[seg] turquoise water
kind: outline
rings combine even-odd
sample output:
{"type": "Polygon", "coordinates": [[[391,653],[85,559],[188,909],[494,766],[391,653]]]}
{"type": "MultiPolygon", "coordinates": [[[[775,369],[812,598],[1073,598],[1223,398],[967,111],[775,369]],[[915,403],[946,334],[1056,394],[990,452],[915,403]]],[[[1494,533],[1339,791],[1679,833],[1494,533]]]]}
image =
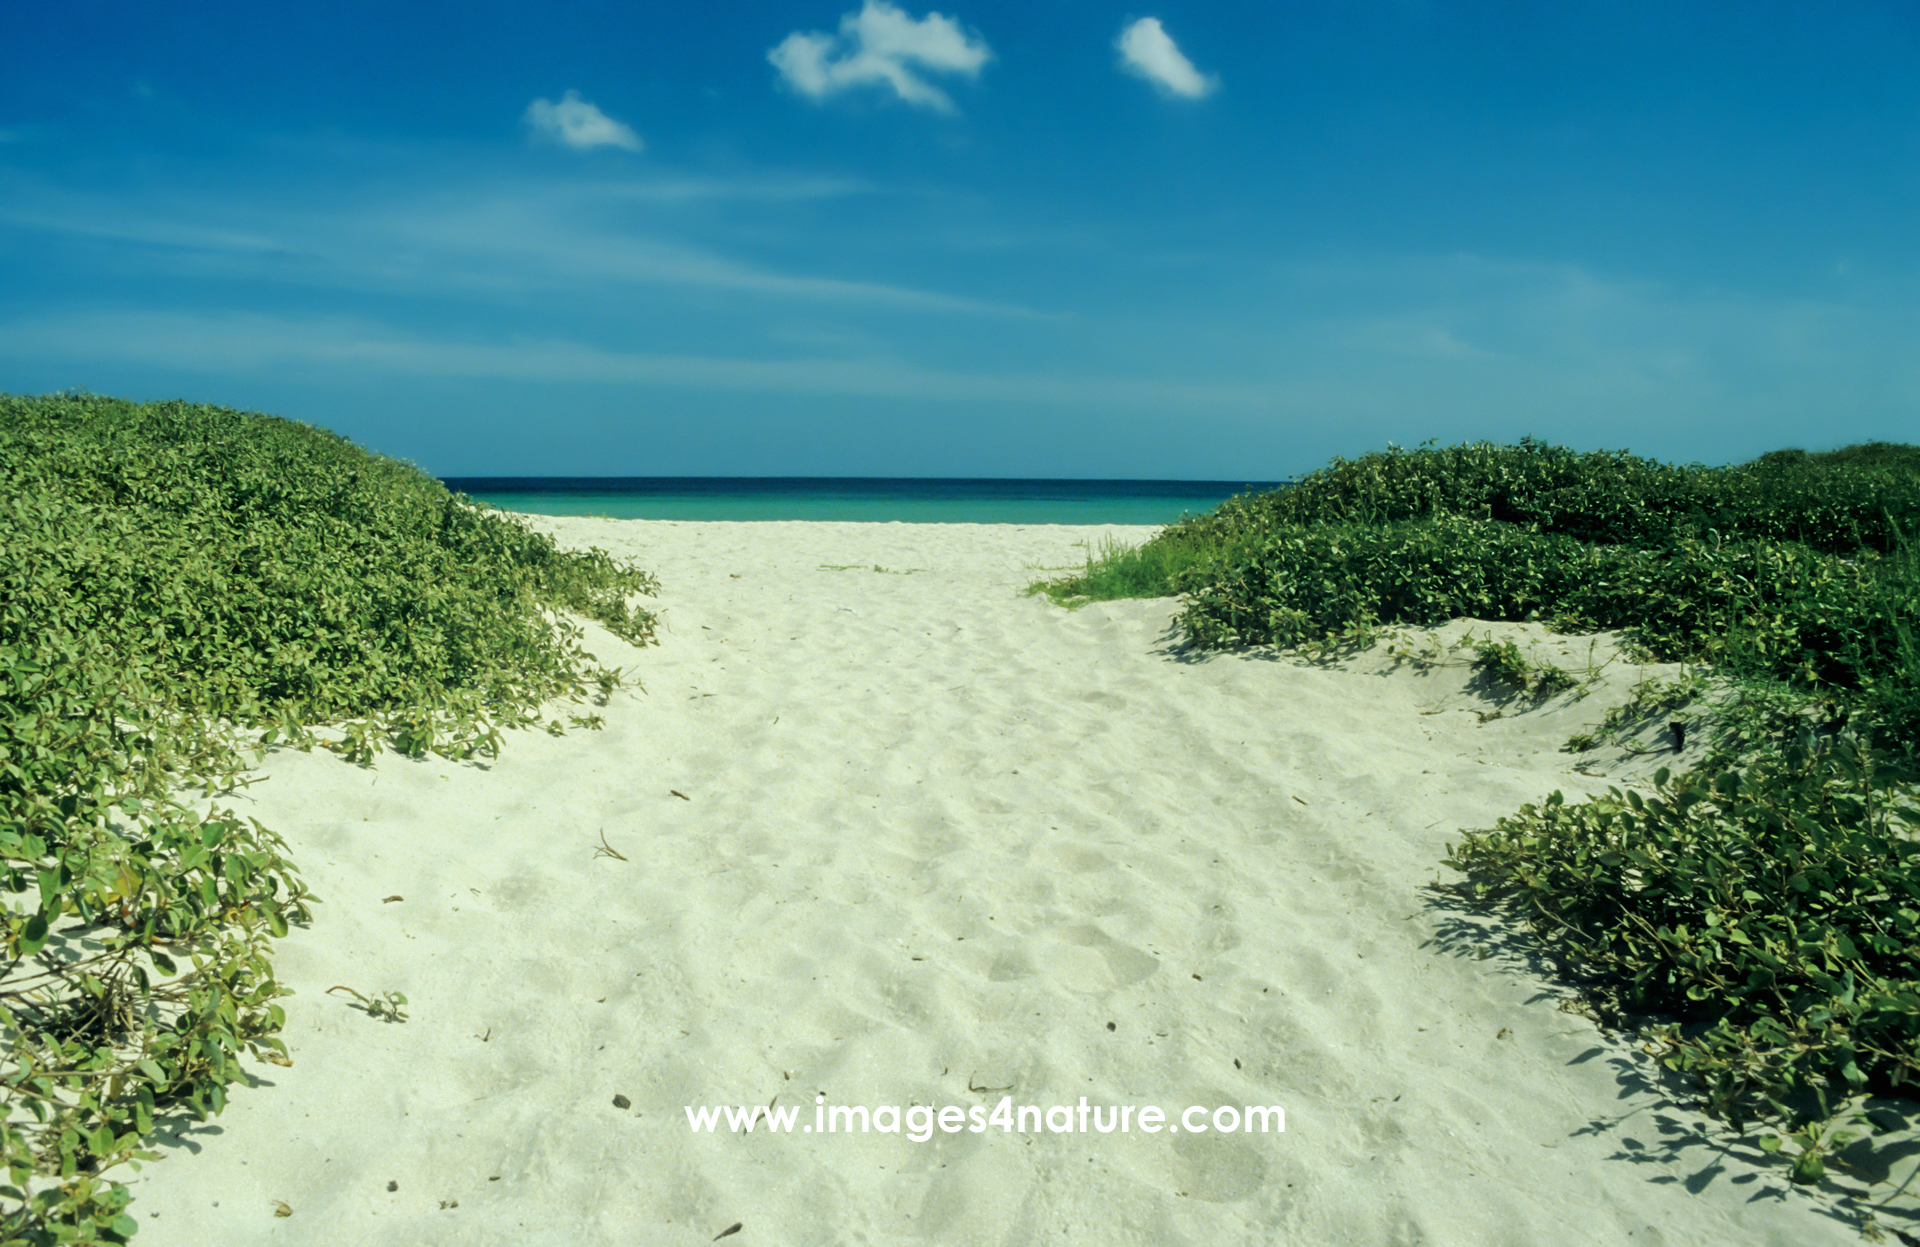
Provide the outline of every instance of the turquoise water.
{"type": "Polygon", "coordinates": [[[1232,495],[1278,488],[1281,482],[884,478],[449,478],[443,482],[451,489],[502,509],[541,515],[701,521],[791,520],[938,523],[1090,524],[1158,525],[1211,510],[1232,495]]]}

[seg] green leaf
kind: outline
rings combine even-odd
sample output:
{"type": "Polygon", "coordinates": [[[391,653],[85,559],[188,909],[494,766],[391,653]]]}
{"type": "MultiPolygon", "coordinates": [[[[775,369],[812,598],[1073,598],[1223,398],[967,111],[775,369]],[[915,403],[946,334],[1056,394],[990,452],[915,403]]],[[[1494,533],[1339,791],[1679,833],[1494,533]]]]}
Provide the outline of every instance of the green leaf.
{"type": "Polygon", "coordinates": [[[41,951],[49,936],[50,926],[45,911],[36,913],[27,920],[21,934],[18,947],[21,956],[30,956],[41,951]]]}
{"type": "Polygon", "coordinates": [[[1811,1149],[1802,1152],[1796,1159],[1792,1169],[1791,1178],[1793,1183],[1803,1185],[1818,1184],[1825,1176],[1824,1162],[1819,1152],[1811,1149]]]}

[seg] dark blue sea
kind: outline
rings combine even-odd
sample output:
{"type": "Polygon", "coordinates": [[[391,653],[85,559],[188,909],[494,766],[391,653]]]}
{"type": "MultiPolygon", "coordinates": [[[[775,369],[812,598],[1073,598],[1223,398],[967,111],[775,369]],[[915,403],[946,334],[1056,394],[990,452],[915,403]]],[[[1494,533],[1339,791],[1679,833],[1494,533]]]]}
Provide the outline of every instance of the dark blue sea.
{"type": "Polygon", "coordinates": [[[1210,511],[1233,495],[1276,489],[1281,481],[1210,481],[864,478],[585,477],[576,478],[448,477],[443,481],[450,489],[506,510],[543,515],[698,521],[766,521],[773,520],[958,523],[1159,525],[1210,511]]]}

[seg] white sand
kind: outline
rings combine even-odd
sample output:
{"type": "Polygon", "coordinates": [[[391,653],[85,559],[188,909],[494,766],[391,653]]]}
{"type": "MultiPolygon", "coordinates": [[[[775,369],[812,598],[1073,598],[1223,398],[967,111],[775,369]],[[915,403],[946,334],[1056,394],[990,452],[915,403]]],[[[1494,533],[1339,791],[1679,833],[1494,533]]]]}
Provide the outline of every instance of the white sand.
{"type": "MultiPolygon", "coordinates": [[[[1082,541],[1151,530],[959,525],[712,524],[541,520],[567,543],[602,545],[661,576],[662,645],[638,653],[597,633],[595,652],[638,673],[647,691],[616,695],[601,732],[518,733],[488,767],[386,757],[368,771],[326,756],[277,754],[239,806],[283,833],[323,905],[279,950],[294,1067],[274,1067],[135,1181],[143,1247],[261,1244],[704,1244],[738,1221],[731,1243],[1799,1244],[1859,1242],[1851,1229],[1678,1107],[1631,1045],[1556,1007],[1561,996],[1514,944],[1426,892],[1446,843],[1560,787],[1571,796],[1642,775],[1609,752],[1592,779],[1558,746],[1622,697],[1638,673],[1617,661],[1594,697],[1482,723],[1464,662],[1426,670],[1372,653],[1338,670],[1260,654],[1190,660],[1170,651],[1170,600],[1096,605],[1071,613],[1017,593],[1039,566],[1077,562],[1082,541]],[[1285,1135],[937,1133],[924,1144],[895,1135],[693,1134],[684,1105],[813,1105],[819,1093],[835,1104],[1032,1105],[1284,1105],[1285,1135]],[[406,1023],[373,1020],[332,985],[408,996],[406,1023]]],[[[1587,643],[1507,626],[1565,664],[1585,668],[1587,643]]]]}

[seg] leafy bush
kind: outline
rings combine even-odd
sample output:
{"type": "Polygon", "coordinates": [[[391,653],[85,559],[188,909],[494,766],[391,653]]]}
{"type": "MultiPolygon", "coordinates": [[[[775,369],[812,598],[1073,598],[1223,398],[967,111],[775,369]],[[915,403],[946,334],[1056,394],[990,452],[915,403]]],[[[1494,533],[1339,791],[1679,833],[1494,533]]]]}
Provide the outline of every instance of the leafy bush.
{"type": "MultiPolygon", "coordinates": [[[[1480,443],[1448,448],[1392,449],[1351,460],[1338,458],[1283,490],[1247,498],[1231,524],[1266,528],[1322,523],[1376,525],[1439,515],[1451,515],[1541,526],[1541,530],[1596,541],[1621,541],[1656,524],[1664,527],[1693,508],[1702,470],[1669,467],[1622,453],[1578,453],[1528,439],[1514,447],[1480,443]]],[[[1197,528],[1208,526],[1211,516],[1188,521],[1197,528]]]]}
{"type": "Polygon", "coordinates": [[[1182,520],[1155,539],[1175,543],[1195,538],[1232,542],[1252,533],[1300,525],[1345,524],[1376,525],[1443,515],[1501,521],[1595,543],[1654,547],[1682,535],[1795,542],[1827,553],[1849,553],[1862,547],[1886,554],[1898,543],[1898,531],[1920,523],[1920,450],[1879,444],[1798,459],[1764,456],[1754,463],[1730,468],[1678,467],[1620,452],[1577,452],[1525,438],[1517,447],[1478,443],[1446,448],[1393,449],[1335,461],[1281,490],[1235,498],[1210,514],[1182,520]]]}
{"type": "MultiPolygon", "coordinates": [[[[1669,1063],[1698,1075],[1722,1111],[1768,1113],[1797,1126],[1796,1180],[1815,1181],[1832,1140],[1792,1103],[1812,1097],[1816,1121],[1857,1090],[1910,1090],[1920,1051],[1920,903],[1909,771],[1920,751],[1920,546],[1920,448],[1875,443],[1818,455],[1783,450],[1734,468],[1674,467],[1620,453],[1579,453],[1533,441],[1383,452],[1335,462],[1280,492],[1243,496],[1164,530],[1128,559],[1167,575],[1144,595],[1184,594],[1179,625],[1198,648],[1269,644],[1307,649],[1371,642],[1381,624],[1437,624],[1456,617],[1542,621],[1562,630],[1623,629],[1629,646],[1648,659],[1712,664],[1672,685],[1650,685],[1569,747],[1584,748],[1718,690],[1705,709],[1715,728],[1705,767],[1678,780],[1661,772],[1652,801],[1632,791],[1572,805],[1556,794],[1449,850],[1478,897],[1510,903],[1613,1010],[1663,1010],[1681,1021],[1664,1029],[1669,1063]]],[[[1483,646],[1480,665],[1522,688],[1533,678],[1517,648],[1483,646]]],[[[1094,594],[1130,587],[1094,566],[1080,581],[1094,594]]]]}
{"type": "Polygon", "coordinates": [[[1498,682],[1537,699],[1579,687],[1580,681],[1569,672],[1555,665],[1538,663],[1527,658],[1513,641],[1469,640],[1476,654],[1474,666],[1498,682]]]}
{"type": "Polygon", "coordinates": [[[1443,515],[1433,520],[1368,526],[1344,525],[1296,526],[1272,532],[1231,562],[1204,566],[1187,574],[1179,586],[1188,594],[1177,622],[1196,645],[1205,648],[1251,644],[1304,645],[1353,629],[1387,623],[1434,624],[1462,616],[1497,619],[1533,619],[1568,588],[1589,557],[1586,547],[1568,537],[1548,537],[1507,524],[1443,515]]]}
{"type": "Polygon", "coordinates": [[[1369,637],[1379,623],[1430,624],[1461,615],[1546,622],[1562,628],[1619,628],[1661,660],[1713,661],[1730,675],[1788,683],[1805,695],[1844,695],[1843,715],[1861,711],[1883,746],[1910,753],[1920,741],[1920,551],[1902,535],[1920,529],[1920,448],[1873,443],[1818,455],[1783,450],[1734,468],[1673,467],[1619,452],[1580,453],[1526,439],[1518,445],[1398,449],[1335,462],[1280,491],[1235,497],[1211,513],[1171,525],[1137,550],[1110,546],[1078,576],[1033,587],[1061,599],[1186,595],[1180,625],[1198,647],[1267,644],[1310,647],[1369,637]]]}
{"type": "Polygon", "coordinates": [[[1339,636],[1364,636],[1381,623],[1434,624],[1464,616],[1493,620],[1540,620],[1565,629],[1620,629],[1660,661],[1711,661],[1742,675],[1792,683],[1806,692],[1845,697],[1883,746],[1909,752],[1920,735],[1920,661],[1915,661],[1915,619],[1920,613],[1920,557],[1904,545],[1884,559],[1867,549],[1848,559],[1789,544],[1680,536],[1661,547],[1599,546],[1513,524],[1445,515],[1373,526],[1301,526],[1274,531],[1234,560],[1195,567],[1179,583],[1187,596],[1177,621],[1194,644],[1203,647],[1261,644],[1309,647],[1339,636]]]}
{"type": "Polygon", "coordinates": [[[1527,439],[1515,447],[1480,443],[1447,448],[1391,449],[1329,464],[1281,490],[1233,497],[1212,512],[1173,523],[1137,551],[1110,547],[1069,589],[1063,584],[1035,586],[1058,596],[1168,596],[1179,591],[1178,578],[1196,564],[1230,565],[1244,551],[1285,530],[1325,526],[1367,527],[1446,516],[1505,522],[1590,543],[1655,549],[1684,537],[1735,544],[1749,540],[1800,545],[1817,552],[1850,555],[1863,548],[1885,555],[1900,547],[1900,533],[1920,530],[1920,448],[1873,443],[1812,456],[1803,451],[1772,452],[1747,465],[1727,468],[1676,467],[1618,452],[1577,452],[1527,439]],[[1122,559],[1150,575],[1108,576],[1108,569],[1122,559]]]}
{"type": "Polygon", "coordinates": [[[571,554],[499,515],[485,514],[411,467],[371,455],[320,429],[218,408],[66,395],[0,399],[0,884],[0,989],[5,996],[0,1075],[7,1113],[0,1129],[8,1180],[0,1185],[0,1240],[11,1243],[123,1241],[135,1231],[124,1189],[99,1175],[136,1156],[160,1115],[219,1113],[243,1053],[285,1061],[269,940],[309,917],[310,896],[271,830],[186,797],[193,786],[210,796],[244,782],[246,733],[311,748],[322,722],[346,728],[335,749],[365,762],[383,739],[407,754],[494,751],[500,726],[529,722],[542,700],[617,685],[555,612],[588,614],[635,644],[650,639],[654,618],[626,602],[655,583],[600,552],[571,554]]]}
{"type": "MultiPolygon", "coordinates": [[[[1474,896],[1507,903],[1545,938],[1566,969],[1590,982],[1589,997],[1612,1018],[1655,1011],[1677,1020],[1655,1028],[1670,1067],[1696,1075],[1714,1108],[1738,1119],[1753,1112],[1794,1121],[1810,1099],[1818,1119],[1858,1092],[1908,1094],[1920,1070],[1920,815],[1901,785],[1911,774],[1876,767],[1869,752],[1844,745],[1770,767],[1675,776],[1658,771],[1653,798],[1614,788],[1608,798],[1568,805],[1558,792],[1450,848],[1447,864],[1465,873],[1474,896]]],[[[1797,1176],[1816,1179],[1817,1148],[1797,1176]]]]}
{"type": "Polygon", "coordinates": [[[1850,561],[1787,545],[1680,538],[1657,549],[1593,545],[1509,523],[1442,514],[1431,519],[1377,525],[1304,525],[1273,531],[1234,562],[1203,565],[1180,582],[1188,597],[1180,622],[1198,645],[1293,644],[1360,622],[1431,624],[1462,616],[1509,620],[1559,619],[1571,626],[1633,628],[1648,648],[1666,660],[1707,657],[1738,643],[1756,663],[1858,688],[1899,649],[1897,625],[1882,608],[1893,591],[1879,581],[1882,560],[1869,553],[1850,561]]]}

